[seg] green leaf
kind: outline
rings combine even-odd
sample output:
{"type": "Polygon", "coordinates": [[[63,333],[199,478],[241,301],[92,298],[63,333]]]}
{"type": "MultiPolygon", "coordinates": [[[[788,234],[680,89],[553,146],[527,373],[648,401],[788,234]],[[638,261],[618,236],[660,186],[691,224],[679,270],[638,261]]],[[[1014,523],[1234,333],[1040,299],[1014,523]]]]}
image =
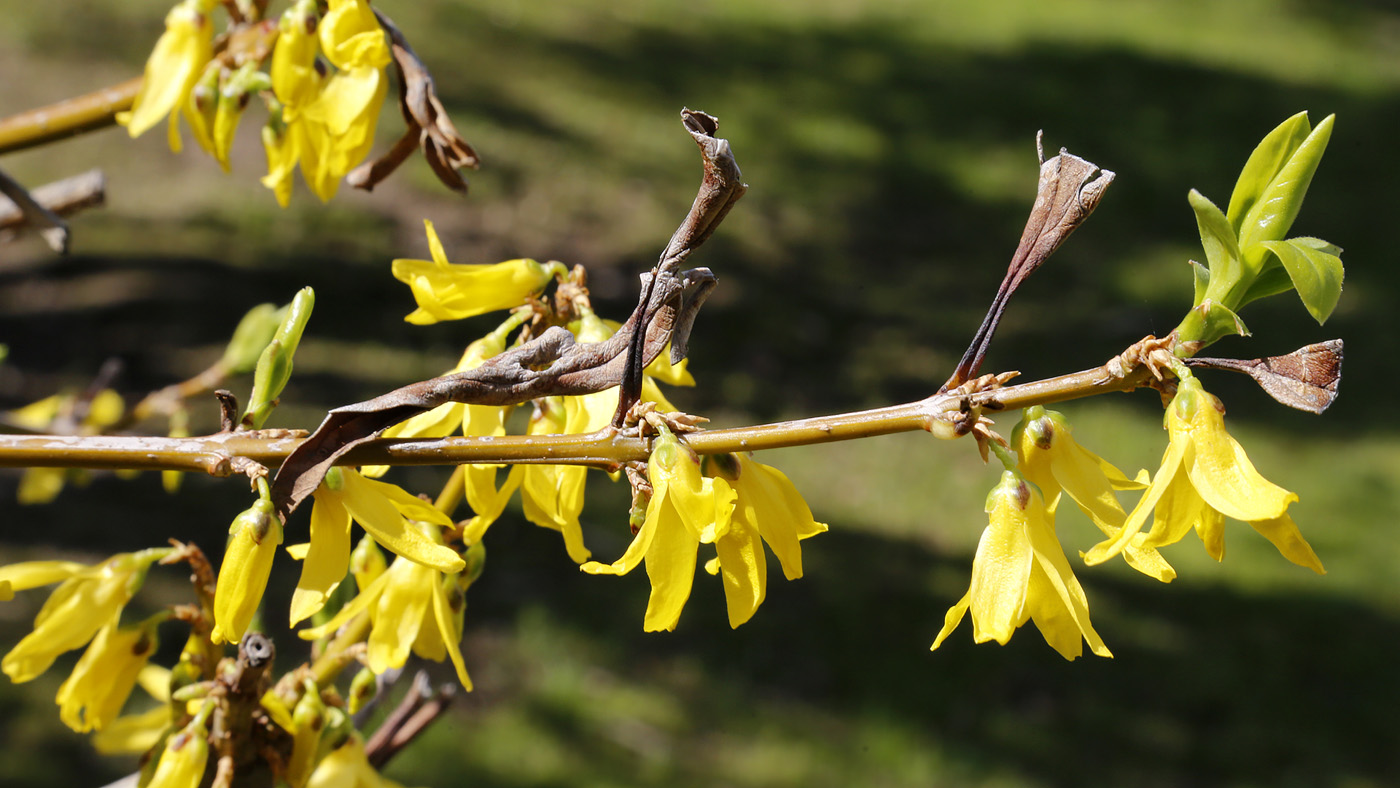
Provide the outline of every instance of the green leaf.
{"type": "Polygon", "coordinates": [[[1175,330],[1180,340],[1187,342],[1199,342],[1201,349],[1226,336],[1233,335],[1249,336],[1250,332],[1242,321],[1234,311],[1210,299],[1205,299],[1203,303],[1191,309],[1175,330]]]}
{"type": "Polygon", "coordinates": [[[1327,116],[1308,136],[1294,152],[1242,218],[1239,234],[1239,246],[1244,252],[1244,263],[1251,270],[1260,272],[1268,252],[1263,242],[1281,240],[1288,232],[1300,209],[1311,181],[1329,140],[1335,116],[1327,116]]]}
{"type": "Polygon", "coordinates": [[[1301,112],[1289,118],[1269,133],[1253,151],[1240,174],[1229,202],[1227,214],[1237,236],[1240,234],[1243,218],[1258,201],[1279,172],[1306,138],[1311,129],[1306,112],[1301,112]]]}
{"type": "Polygon", "coordinates": [[[1210,280],[1210,270],[1196,261],[1190,259],[1188,262],[1192,269],[1194,282],[1194,293],[1193,306],[1199,306],[1203,300],[1208,289],[1210,280]]]}
{"type": "MultiPolygon", "coordinates": [[[[1202,244],[1210,271],[1211,290],[1218,300],[1221,294],[1226,293],[1240,278],[1243,273],[1240,252],[1235,235],[1226,217],[1215,204],[1193,188],[1188,195],[1188,200],[1195,214],[1202,244]]],[[[1198,296],[1197,305],[1202,300],[1198,296]]]]}
{"type": "Polygon", "coordinates": [[[1284,241],[1265,241],[1261,245],[1277,255],[1309,313],[1321,324],[1330,316],[1340,298],[1344,270],[1336,247],[1316,238],[1295,238],[1284,241]]]}
{"type": "Polygon", "coordinates": [[[1264,272],[1252,282],[1240,300],[1239,306],[1242,307],[1252,301],[1292,290],[1294,285],[1286,269],[1280,265],[1266,266],[1264,272]]]}

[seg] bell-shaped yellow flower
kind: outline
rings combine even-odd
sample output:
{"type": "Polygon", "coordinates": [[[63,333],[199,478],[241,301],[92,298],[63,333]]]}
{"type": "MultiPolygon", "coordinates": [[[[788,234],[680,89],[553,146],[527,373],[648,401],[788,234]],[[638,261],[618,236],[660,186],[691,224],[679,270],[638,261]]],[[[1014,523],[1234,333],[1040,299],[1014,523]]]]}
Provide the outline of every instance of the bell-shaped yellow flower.
{"type": "Polygon", "coordinates": [[[116,718],[136,684],[138,676],[157,647],[156,625],[167,616],[162,615],[135,626],[122,628],[113,623],[100,630],[58,691],[56,701],[60,708],[60,717],[67,726],[79,733],[102,729],[116,718]]]}
{"type": "Polygon", "coordinates": [[[230,539],[219,571],[214,600],[215,623],[210,637],[214,643],[238,643],[248,628],[259,605],[269,577],[277,546],[283,542],[283,527],[269,499],[259,498],[254,505],[237,516],[230,527],[230,539]]]}
{"type": "Polygon", "coordinates": [[[666,429],[655,441],[648,465],[648,477],[653,489],[643,524],[623,556],[611,564],[588,562],[580,568],[587,573],[625,575],[643,561],[652,586],[644,621],[644,631],[674,630],[692,588],[699,543],[711,543],[728,532],[735,495],[730,485],[702,476],[698,456],[666,429]]]}
{"type": "Polygon", "coordinates": [[[348,741],[322,758],[307,783],[307,788],[402,788],[399,784],[380,775],[368,761],[363,743],[357,734],[352,734],[348,741]]]}
{"type": "Polygon", "coordinates": [[[1049,644],[1070,661],[1081,655],[1084,640],[1096,655],[1107,657],[1111,655],[1089,620],[1087,601],[1056,536],[1052,514],[1047,511],[1039,493],[1018,474],[1007,470],[986,501],[990,522],[981,537],[975,554],[969,591],[945,615],[945,623],[931,648],[936,649],[957,627],[967,612],[972,611],[975,643],[993,640],[1004,645],[1019,626],[1033,620],[1049,644]]]}
{"type": "Polygon", "coordinates": [[[426,229],[432,260],[395,259],[392,263],[392,276],[410,286],[418,308],[404,318],[408,322],[422,326],[440,321],[462,319],[493,311],[507,309],[522,305],[531,297],[543,290],[553,276],[550,268],[530,259],[520,259],[486,265],[450,264],[432,223],[425,220],[426,229]]]}
{"type": "MultiPolygon", "coordinates": [[[[410,652],[438,661],[450,657],[462,685],[469,691],[472,687],[460,650],[460,642],[465,599],[456,574],[447,574],[400,556],[378,577],[361,590],[357,596],[326,623],[300,632],[302,638],[312,640],[327,636],[357,615],[367,612],[372,623],[368,644],[367,663],[375,673],[404,666],[410,652]]],[[[420,525],[422,538],[431,539],[434,534],[430,525],[420,525]]]]}
{"type": "MultiPolygon", "coordinates": [[[[1045,498],[1047,511],[1054,516],[1063,490],[1106,537],[1115,538],[1121,533],[1126,515],[1114,494],[1114,490],[1138,490],[1147,486],[1145,482],[1129,479],[1116,467],[1081,446],[1073,437],[1069,423],[1060,413],[1035,406],[1027,410],[1022,421],[1013,433],[1012,443],[1020,459],[1020,468],[1028,480],[1040,488],[1045,498]]],[[[1164,582],[1170,582],[1177,574],[1156,549],[1142,545],[1147,535],[1139,534],[1125,547],[1124,556],[1130,567],[1164,582]]]]}
{"type": "Polygon", "coordinates": [[[269,72],[274,94],[283,108],[284,120],[288,123],[295,123],[299,113],[315,99],[321,83],[321,77],[316,68],[315,62],[319,47],[319,38],[316,34],[317,18],[314,0],[298,0],[285,11],[279,21],[279,30],[269,72]]]}
{"type": "MultiPolygon", "coordinates": [[[[391,62],[387,39],[368,4],[362,0],[331,0],[328,11],[317,26],[321,49],[338,71],[320,83],[315,98],[293,112],[293,125],[303,125],[307,136],[301,151],[303,173],[311,189],[325,202],[334,196],[341,178],[364,159],[372,146],[375,127],[389,85],[383,69],[391,62]]],[[[288,55],[295,61],[305,53],[298,51],[288,55]]]]}
{"type": "Polygon", "coordinates": [[[87,566],[70,562],[42,561],[21,563],[0,568],[0,584],[8,584],[15,592],[63,581],[48,598],[35,620],[35,628],[0,661],[0,668],[15,683],[29,681],[43,673],[61,653],[86,645],[100,629],[116,621],[123,607],[140,587],[151,564],[171,553],[171,548],[158,548],[133,553],[118,554],[96,565],[87,566]]]}
{"type": "Polygon", "coordinates": [[[214,707],[213,701],[207,701],[193,720],[185,728],[168,738],[147,788],[197,788],[202,781],[208,761],[209,749],[207,720],[214,707]]]}
{"type": "Polygon", "coordinates": [[[159,39],[146,64],[143,82],[130,111],[117,114],[117,122],[127,127],[130,135],[134,138],[150,129],[169,114],[170,118],[169,134],[171,150],[180,151],[180,145],[175,110],[185,98],[213,56],[213,26],[209,14],[214,4],[213,0],[184,0],[170,10],[165,21],[166,29],[159,39]]]}
{"type": "Polygon", "coordinates": [[[137,674],[136,683],[160,704],[144,712],[118,717],[105,725],[93,735],[92,742],[96,750],[105,755],[145,753],[157,744],[170,726],[176,713],[181,713],[169,706],[170,696],[171,672],[167,667],[146,663],[137,674]]]}
{"type": "Polygon", "coordinates": [[[1204,391],[1197,378],[1182,379],[1164,417],[1170,441],[1159,470],[1117,537],[1098,544],[1086,554],[1085,561],[1093,565],[1113,557],[1141,532],[1149,513],[1155,513],[1153,525],[1142,546],[1159,547],[1177,542],[1194,529],[1213,558],[1223,559],[1223,525],[1226,517],[1247,522],[1272,542],[1289,561],[1323,574],[1323,566],[1285,510],[1298,496],[1266,480],[1252,465],[1241,445],[1226,432],[1223,421],[1224,407],[1217,398],[1204,391]]]}
{"type": "Polygon", "coordinates": [[[295,624],[318,611],[345,576],[350,564],[350,526],[353,518],[380,544],[409,561],[443,572],[459,572],[465,565],[458,553],[426,535],[418,523],[430,524],[438,528],[453,526],[452,520],[430,504],[394,485],[367,479],[352,468],[335,468],[315,492],[310,529],[310,542],[305,555],[301,577],[292,600],[290,622],[295,624]]]}
{"type": "Polygon", "coordinates": [[[706,566],[707,571],[720,574],[724,584],[729,622],[736,628],[750,619],[766,596],[766,556],[762,545],[766,542],[777,557],[787,579],[794,580],[803,576],[800,540],[828,531],[828,525],[815,521],[809,508],[788,478],[778,469],[758,462],[744,454],[708,457],[719,497],[726,497],[723,487],[733,488],[735,503],[727,531],[714,539],[718,558],[706,566]]]}

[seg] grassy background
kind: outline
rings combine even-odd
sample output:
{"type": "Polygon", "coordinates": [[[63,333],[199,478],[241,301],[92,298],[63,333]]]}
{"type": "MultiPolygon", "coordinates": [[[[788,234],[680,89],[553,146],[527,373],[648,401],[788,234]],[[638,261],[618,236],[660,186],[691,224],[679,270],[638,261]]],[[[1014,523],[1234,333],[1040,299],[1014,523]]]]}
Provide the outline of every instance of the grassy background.
{"type": "MultiPolygon", "coordinates": [[[[315,286],[319,302],[276,426],[312,426],[324,410],[442,371],[487,323],[408,327],[409,293],[388,279],[389,258],[427,255],[420,220],[432,218],[456,262],[527,256],[588,265],[595,294],[612,316],[627,313],[637,282],[691,201],[699,168],[675,113],[685,105],[718,115],[752,189],[697,259],[721,277],[691,345],[699,389],[677,393],[678,404],[726,423],[858,408],[923,396],[947,376],[1001,276],[1034,193],[1034,132],[1119,174],[1100,210],[1016,299],[987,365],[1042,376],[1093,365],[1145,333],[1169,331],[1189,302],[1188,257],[1201,256],[1185,194],[1193,186],[1222,204],[1254,142],[1292,112],[1338,113],[1338,128],[1295,231],[1345,246],[1349,284],[1333,321],[1319,329],[1290,295],[1245,310],[1256,338],[1221,342],[1220,355],[1269,355],[1337,335],[1349,344],[1344,398],[1323,419],[1282,410],[1243,380],[1205,379],[1230,405],[1230,425],[1266,475],[1303,496],[1293,513],[1331,572],[1323,579],[1288,564],[1249,529],[1233,524],[1223,565],[1186,543],[1167,553],[1182,577],[1166,588],[1117,567],[1081,571],[1098,627],[1117,658],[1065,663],[1028,630],[1004,647],[972,645],[966,627],[935,655],[926,651],[947,607],[962,594],[994,471],[970,461],[969,448],[912,435],[773,453],[833,532],[806,545],[807,579],[773,583],[762,613],[737,632],[726,627],[719,585],[703,574],[676,634],[642,635],[646,580],[583,578],[566,559],[556,537],[510,516],[491,532],[488,573],[472,593],[466,651],[478,689],[389,771],[404,783],[500,786],[722,785],[1249,786],[1376,786],[1400,783],[1393,656],[1400,641],[1397,433],[1363,403],[1394,388],[1396,278],[1389,267],[1400,79],[1400,17],[1387,3],[1304,0],[941,3],[881,0],[657,2],[384,2],[429,65],[456,123],[486,158],[466,200],[447,195],[416,160],[371,195],[344,193],[324,207],[301,188],[286,212],[255,182],[263,167],[253,117],[240,134],[231,177],[193,150],[172,156],[157,132],[132,142],[118,129],[4,158],[6,171],[32,185],[99,165],[109,174],[109,205],[75,220],[75,254],[58,260],[32,238],[0,247],[0,340],[11,348],[0,374],[0,408],[83,383],[110,356],[125,362],[120,388],[135,395],[202,369],[248,306],[315,286]]],[[[236,485],[192,478],[177,497],[164,496],[151,474],[130,482],[99,474],[49,507],[16,508],[9,473],[0,477],[0,559],[138,549],[174,532],[213,547],[246,496],[236,485]]],[[[0,114],[107,85],[136,73],[159,30],[166,0],[56,1],[7,10],[0,46],[0,114]]],[[[0,685],[0,785],[94,785],[131,765],[98,757],[57,723],[50,700],[71,658],[32,685],[0,685]]],[[[1067,406],[1083,441],[1126,468],[1153,467],[1161,452],[1160,407],[1146,394],[1067,406]]],[[[603,481],[590,489],[588,542],[600,558],[622,551],[625,491],[603,481]]],[[[32,594],[0,607],[2,642],[19,639],[41,601],[32,594]]],[[[1067,548],[1085,549],[1095,537],[1076,514],[1059,525],[1067,548]]],[[[296,568],[282,565],[269,598],[285,601],[296,568]]],[[[152,605],[178,578],[161,577],[142,598],[152,605]]],[[[400,477],[431,490],[436,470],[400,477]]],[[[386,111],[381,149],[401,127],[386,111]]]]}

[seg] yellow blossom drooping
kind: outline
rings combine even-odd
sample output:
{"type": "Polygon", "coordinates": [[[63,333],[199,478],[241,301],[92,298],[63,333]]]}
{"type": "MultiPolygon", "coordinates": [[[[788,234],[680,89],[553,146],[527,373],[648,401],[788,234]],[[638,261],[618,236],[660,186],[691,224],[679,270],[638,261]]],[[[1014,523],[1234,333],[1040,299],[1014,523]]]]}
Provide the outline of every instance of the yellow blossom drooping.
{"type": "Polygon", "coordinates": [[[178,152],[180,148],[176,109],[186,97],[213,54],[213,26],[209,14],[214,4],[213,0],[184,0],[171,9],[165,20],[166,29],[159,39],[147,62],[143,82],[130,111],[117,114],[117,122],[127,127],[129,134],[134,138],[148,130],[169,114],[170,120],[170,147],[178,152]]]}
{"type": "Polygon", "coordinates": [[[441,321],[462,319],[493,311],[518,307],[543,289],[554,275],[550,268],[530,259],[518,259],[490,265],[470,265],[449,263],[432,223],[425,220],[426,229],[432,260],[395,259],[392,264],[393,277],[410,286],[418,308],[404,318],[407,322],[424,325],[441,321]]]}
{"type": "Polygon", "coordinates": [[[118,717],[105,725],[93,735],[92,742],[97,751],[105,755],[126,754],[140,754],[148,751],[157,744],[172,723],[173,718],[178,712],[169,705],[172,671],[165,667],[147,663],[137,674],[136,683],[160,704],[144,712],[118,717]]]}
{"type": "MultiPolygon", "coordinates": [[[[1013,434],[1012,443],[1020,459],[1020,467],[1027,479],[1040,488],[1045,497],[1047,510],[1053,517],[1063,490],[1106,536],[1115,539],[1121,532],[1126,515],[1114,494],[1114,490],[1138,490],[1147,486],[1146,482],[1129,479],[1117,468],[1083,447],[1074,439],[1068,422],[1061,414],[1036,406],[1029,408],[1013,434]]],[[[1139,534],[1125,547],[1124,556],[1130,567],[1164,582],[1170,582],[1177,574],[1154,548],[1143,546],[1146,534],[1139,534]]]]}
{"type": "Polygon", "coordinates": [[[644,631],[674,630],[692,587],[699,545],[703,539],[711,543],[721,530],[727,531],[734,500],[733,490],[725,485],[726,497],[717,497],[714,479],[702,477],[698,456],[667,429],[655,441],[648,464],[648,478],[652,486],[652,496],[648,504],[644,522],[624,555],[612,564],[587,562],[580,569],[591,574],[625,575],[644,560],[651,585],[651,592],[644,620],[644,631]]]}
{"type": "Polygon", "coordinates": [[[331,0],[327,12],[317,27],[321,49],[337,71],[321,83],[317,94],[294,119],[294,124],[305,124],[309,144],[301,152],[304,174],[311,189],[325,202],[333,197],[343,176],[364,159],[372,147],[375,128],[388,86],[384,70],[391,60],[387,39],[368,3],[363,0],[331,0]]]}
{"type": "MultiPolygon", "coordinates": [[[[312,640],[329,635],[358,614],[367,613],[372,623],[367,652],[367,664],[376,673],[404,666],[410,652],[438,661],[450,658],[464,688],[472,688],[460,650],[460,642],[465,599],[457,573],[447,574],[400,556],[329,621],[320,626],[300,631],[301,638],[312,640]]],[[[435,526],[419,523],[423,540],[436,537],[435,526]]]]}
{"type": "Polygon", "coordinates": [[[410,561],[439,571],[458,572],[466,565],[458,553],[426,535],[420,524],[430,524],[438,529],[452,526],[452,520],[430,504],[394,485],[367,479],[351,468],[339,468],[330,473],[314,494],[309,546],[305,555],[302,573],[292,600],[291,623],[295,624],[319,610],[344,577],[350,565],[350,525],[353,518],[381,545],[410,561]]]}
{"type": "Polygon", "coordinates": [[[96,565],[88,566],[72,562],[46,561],[29,562],[0,567],[0,585],[9,585],[13,591],[21,591],[62,581],[48,598],[35,620],[35,628],[0,661],[0,668],[15,683],[29,681],[43,673],[61,653],[86,645],[102,628],[116,621],[123,607],[140,587],[151,564],[171,553],[170,548],[157,548],[133,553],[118,554],[96,565]]]}
{"type": "MultiPolygon", "coordinates": [[[[580,520],[584,505],[584,491],[588,468],[582,465],[521,465],[511,476],[519,475],[524,516],[534,524],[560,531],[563,535],[570,558],[577,563],[585,562],[592,554],[584,545],[580,520]]],[[[595,432],[609,425],[618,407],[620,388],[615,387],[585,395],[557,397],[540,400],[528,428],[528,434],[586,434],[595,432]]],[[[581,317],[570,327],[579,343],[597,343],[605,341],[616,332],[615,325],[601,319],[590,309],[583,308],[581,317]]],[[[675,407],[668,401],[648,371],[643,377],[641,400],[654,403],[659,412],[675,412],[675,407]]],[[[681,364],[674,368],[657,360],[648,369],[656,369],[672,380],[694,382],[681,364]]]]}
{"type": "Polygon", "coordinates": [[[399,784],[381,776],[369,762],[362,741],[357,734],[352,734],[345,744],[330,752],[320,761],[307,784],[307,788],[402,788],[399,784]]]}
{"type": "Polygon", "coordinates": [[[733,488],[735,504],[727,531],[715,539],[717,558],[706,564],[706,571],[721,574],[725,590],[729,623],[736,628],[750,619],[766,596],[766,559],[763,542],[773,550],[788,580],[800,579],[803,574],[800,540],[826,532],[829,526],[815,521],[809,508],[785,474],[744,454],[710,456],[718,496],[726,497],[723,487],[733,488]]]}
{"type": "Polygon", "coordinates": [[[187,726],[170,737],[166,743],[150,781],[146,784],[147,788],[196,788],[200,785],[207,766],[209,751],[207,720],[216,705],[211,701],[206,701],[198,714],[187,726]]]}
{"type": "Polygon", "coordinates": [[[267,583],[276,549],[283,541],[283,527],[268,499],[260,498],[253,506],[236,517],[230,529],[231,536],[219,571],[214,602],[215,623],[210,636],[214,643],[236,643],[241,640],[258,608],[267,583]]]}
{"type": "Polygon", "coordinates": [[[100,730],[115,719],[135,686],[139,675],[158,645],[155,626],[166,617],[162,615],[132,627],[120,628],[113,622],[100,630],[74,668],[72,673],[59,689],[55,700],[60,707],[60,717],[67,726],[78,732],[100,730]]]}
{"type": "Polygon", "coordinates": [[[1087,601],[1056,536],[1052,514],[1047,511],[1039,493],[1018,474],[1007,470],[986,501],[991,521],[981,536],[974,559],[970,589],[946,614],[944,625],[931,648],[936,650],[957,627],[967,612],[972,611],[975,643],[993,640],[1005,645],[1019,626],[1032,619],[1048,643],[1070,661],[1081,655],[1084,640],[1097,656],[1112,656],[1090,622],[1087,601]]]}
{"type": "Polygon", "coordinates": [[[1196,377],[1181,380],[1176,395],[1168,406],[1165,418],[1169,441],[1162,465],[1136,507],[1129,515],[1120,534],[1095,546],[1085,556],[1086,563],[1098,564],[1114,556],[1140,533],[1149,513],[1155,513],[1153,527],[1141,545],[1152,548],[1173,544],[1194,529],[1212,557],[1219,561],[1224,555],[1223,533],[1225,517],[1247,522],[1276,546],[1285,559],[1323,574],[1323,566],[1286,511],[1297,496],[1260,476],[1238,442],[1225,431],[1222,403],[1204,390],[1196,377]]]}

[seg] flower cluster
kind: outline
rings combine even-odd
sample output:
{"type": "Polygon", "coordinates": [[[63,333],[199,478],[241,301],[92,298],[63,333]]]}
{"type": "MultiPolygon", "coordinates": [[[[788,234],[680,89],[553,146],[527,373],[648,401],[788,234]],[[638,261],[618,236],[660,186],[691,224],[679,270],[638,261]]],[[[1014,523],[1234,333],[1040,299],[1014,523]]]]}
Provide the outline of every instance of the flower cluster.
{"type": "Polygon", "coordinates": [[[1158,551],[1195,530],[1211,557],[1223,559],[1225,518],[1245,521],[1272,542],[1286,559],[1322,574],[1322,565],[1285,510],[1298,497],[1263,478],[1224,427],[1222,405],[1191,376],[1181,381],[1165,415],[1168,444],[1160,469],[1149,478],[1144,470],[1135,480],[1076,443],[1065,417],[1037,406],[1028,410],[1012,436],[1019,472],[1008,470],[988,499],[987,510],[992,517],[975,553],[970,591],[947,613],[945,625],[932,646],[937,649],[970,610],[974,624],[974,641],[1006,643],[1016,627],[1033,620],[1050,645],[1069,660],[1082,654],[1081,638],[1099,656],[1111,656],[1091,624],[1085,593],[1072,572],[1055,532],[1055,515],[1063,494],[1067,494],[1106,537],[1083,555],[1086,565],[1097,565],[1121,554],[1132,568],[1167,583],[1177,575],[1158,551]],[[1131,512],[1125,512],[1114,493],[1120,490],[1144,490],[1131,512]],[[1143,530],[1149,516],[1154,518],[1150,531],[1143,530]]]}
{"type": "Polygon", "coordinates": [[[268,119],[261,132],[269,169],[263,181],[284,207],[289,203],[295,173],[299,167],[307,185],[323,202],[333,198],[343,178],[366,158],[373,144],[376,124],[387,93],[391,56],[388,38],[367,0],[295,0],[277,22],[257,19],[261,4],[239,5],[245,11],[216,42],[213,14],[219,5],[213,0],[182,0],[166,16],[166,28],[147,61],[144,80],[130,110],[117,118],[135,138],[168,118],[169,145],[177,152],[182,148],[178,119],[184,117],[197,144],[227,169],[236,130],[251,99],[259,96],[268,108],[268,119]]]}

